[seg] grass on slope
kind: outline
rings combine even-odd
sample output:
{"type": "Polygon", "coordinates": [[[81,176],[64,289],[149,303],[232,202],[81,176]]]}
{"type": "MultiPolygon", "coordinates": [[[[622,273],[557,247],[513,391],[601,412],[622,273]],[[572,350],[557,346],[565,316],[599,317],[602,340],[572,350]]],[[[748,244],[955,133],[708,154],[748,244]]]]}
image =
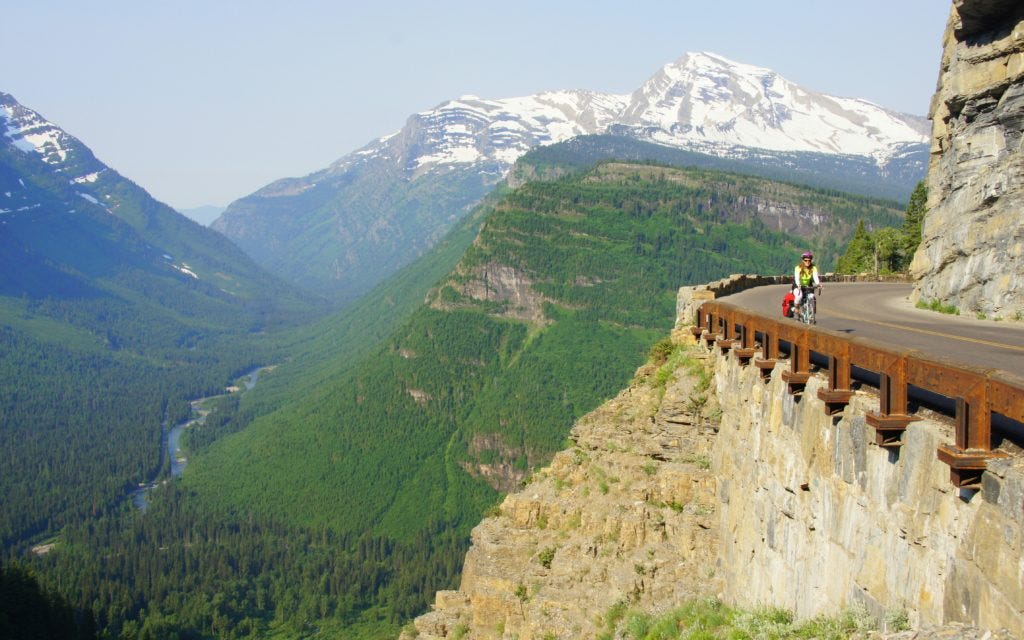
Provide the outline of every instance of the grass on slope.
{"type": "MultiPolygon", "coordinates": [[[[643,612],[629,609],[625,604],[616,605],[605,614],[606,631],[598,637],[602,640],[623,637],[633,640],[796,640],[800,639],[845,640],[857,634],[876,630],[876,623],[866,610],[851,608],[832,616],[823,615],[804,620],[796,620],[790,611],[772,607],[764,607],[750,610],[728,607],[718,600],[712,598],[686,602],[670,612],[659,616],[653,616],[643,612]]],[[[902,631],[908,628],[904,613],[897,612],[887,616],[886,625],[890,631],[902,631]]]]}

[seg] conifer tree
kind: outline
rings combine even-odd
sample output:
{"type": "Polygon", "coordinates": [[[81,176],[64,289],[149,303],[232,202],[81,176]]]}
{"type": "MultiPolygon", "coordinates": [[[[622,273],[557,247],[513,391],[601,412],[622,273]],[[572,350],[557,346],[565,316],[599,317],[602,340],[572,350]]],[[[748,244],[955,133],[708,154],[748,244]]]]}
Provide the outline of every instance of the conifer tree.
{"type": "Polygon", "coordinates": [[[916,186],[910,197],[902,230],[904,238],[904,245],[903,249],[905,257],[902,269],[906,270],[921,241],[921,234],[923,219],[926,213],[927,189],[925,184],[922,180],[916,186]]]}
{"type": "Polygon", "coordinates": [[[843,256],[838,260],[836,268],[837,273],[848,274],[862,273],[873,270],[874,254],[874,244],[872,238],[865,228],[864,221],[861,220],[843,256]]]}

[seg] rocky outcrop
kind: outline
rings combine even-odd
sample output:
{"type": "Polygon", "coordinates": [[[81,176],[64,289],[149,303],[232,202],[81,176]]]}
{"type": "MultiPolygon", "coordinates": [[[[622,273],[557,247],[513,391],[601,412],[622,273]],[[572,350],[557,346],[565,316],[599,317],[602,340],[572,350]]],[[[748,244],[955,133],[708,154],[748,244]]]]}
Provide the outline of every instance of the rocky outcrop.
{"type": "Polygon", "coordinates": [[[493,262],[489,262],[466,269],[460,265],[453,276],[446,280],[430,302],[434,308],[451,309],[461,305],[480,306],[497,315],[540,325],[549,324],[543,313],[544,297],[533,289],[533,280],[526,274],[510,266],[493,262]]]}
{"type": "Polygon", "coordinates": [[[922,241],[911,266],[911,274],[919,281],[914,293],[916,299],[937,300],[967,312],[1018,320],[1024,319],[1024,215],[1020,207],[1024,192],[1024,5],[1015,0],[954,0],[946,32],[938,86],[929,111],[933,124],[928,178],[928,210],[923,224],[922,241]]]}
{"type": "Polygon", "coordinates": [[[594,638],[604,630],[604,615],[619,603],[650,610],[667,608],[693,597],[715,593],[721,586],[713,565],[717,550],[715,482],[708,465],[715,426],[705,415],[717,413],[697,379],[683,370],[663,387],[656,381],[654,366],[641,368],[634,384],[577,423],[571,434],[576,446],[557,454],[548,468],[534,475],[523,489],[506,497],[497,514],[483,520],[474,530],[459,590],[438,592],[433,610],[416,620],[402,637],[433,638],[594,638]]]}
{"type": "Polygon", "coordinates": [[[529,461],[529,452],[523,447],[510,445],[500,433],[478,433],[473,436],[468,448],[471,460],[460,463],[464,470],[475,478],[481,478],[496,490],[505,493],[515,491],[528,474],[514,462],[524,456],[529,461]]]}

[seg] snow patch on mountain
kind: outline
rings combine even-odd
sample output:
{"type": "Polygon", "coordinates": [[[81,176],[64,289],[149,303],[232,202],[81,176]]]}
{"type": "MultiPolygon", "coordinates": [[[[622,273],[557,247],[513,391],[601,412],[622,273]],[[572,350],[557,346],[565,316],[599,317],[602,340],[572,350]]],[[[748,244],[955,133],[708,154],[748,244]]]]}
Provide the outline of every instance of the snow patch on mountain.
{"type": "Polygon", "coordinates": [[[37,152],[44,161],[50,164],[58,164],[68,160],[68,136],[63,131],[34,112],[11,100],[4,99],[6,94],[0,94],[0,117],[3,121],[4,136],[10,139],[10,143],[16,148],[24,152],[37,152]]]}
{"type": "Polygon", "coordinates": [[[181,273],[186,275],[194,279],[198,280],[199,276],[194,272],[188,264],[184,263],[180,265],[171,265],[181,273]]]}
{"type": "Polygon", "coordinates": [[[88,174],[75,178],[70,181],[73,184],[93,183],[98,179],[101,172],[93,172],[88,174]]]}

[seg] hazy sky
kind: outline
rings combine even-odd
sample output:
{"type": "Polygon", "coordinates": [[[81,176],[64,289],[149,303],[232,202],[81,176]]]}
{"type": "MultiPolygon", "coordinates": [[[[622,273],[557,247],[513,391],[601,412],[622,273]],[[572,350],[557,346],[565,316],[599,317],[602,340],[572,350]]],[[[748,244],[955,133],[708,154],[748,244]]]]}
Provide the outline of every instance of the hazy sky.
{"type": "Polygon", "coordinates": [[[700,0],[508,0],[500,3],[481,0],[418,2],[394,0],[173,0],[33,0],[0,6],[0,88],[81,140],[102,160],[171,206],[225,205],[279,178],[307,175],[377,138],[400,129],[408,116],[464,94],[502,99],[562,88],[629,94],[665,64],[690,51],[710,51],[744,63],[770,68],[809,89],[835,95],[864,98],[899,111],[925,116],[935,86],[950,0],[700,0]]]}

